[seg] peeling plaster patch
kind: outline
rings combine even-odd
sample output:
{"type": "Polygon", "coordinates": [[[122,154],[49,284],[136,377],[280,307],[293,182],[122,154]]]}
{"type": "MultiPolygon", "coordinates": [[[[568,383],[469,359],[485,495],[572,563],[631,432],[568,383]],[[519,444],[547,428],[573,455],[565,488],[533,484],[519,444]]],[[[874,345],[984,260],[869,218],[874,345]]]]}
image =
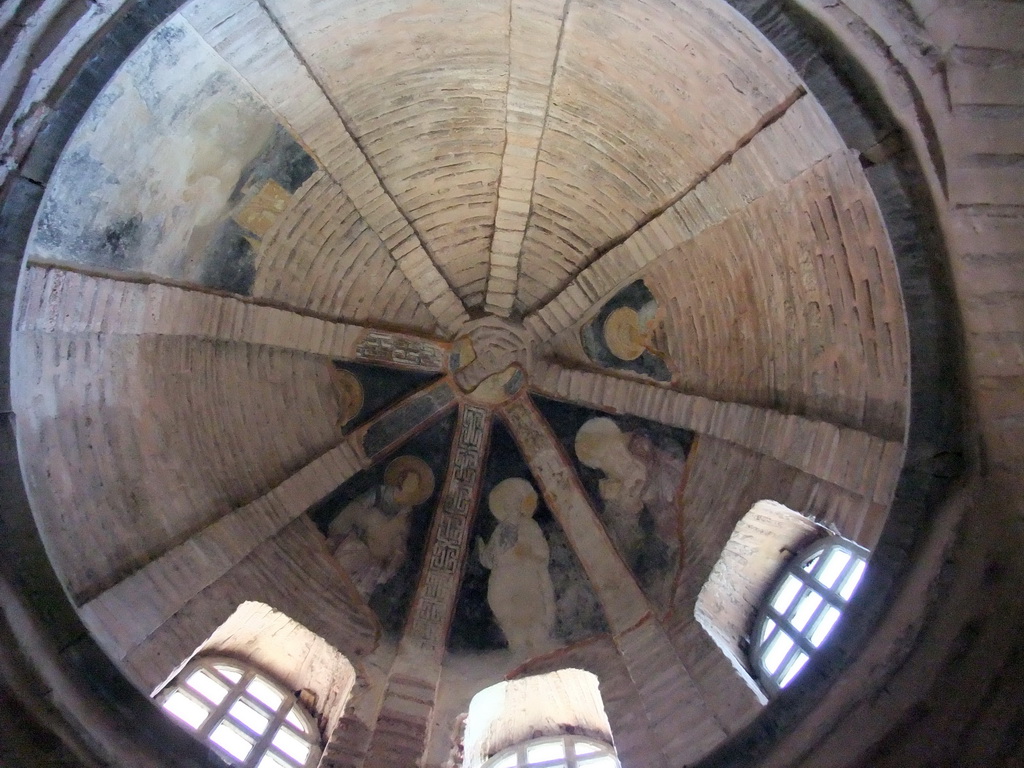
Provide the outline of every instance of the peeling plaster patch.
{"type": "Polygon", "coordinates": [[[241,79],[181,20],[175,17],[146,40],[101,93],[72,138],[51,179],[27,251],[32,259],[151,274],[248,295],[254,275],[254,255],[262,238],[288,204],[292,194],[316,169],[315,163],[241,79]]]}

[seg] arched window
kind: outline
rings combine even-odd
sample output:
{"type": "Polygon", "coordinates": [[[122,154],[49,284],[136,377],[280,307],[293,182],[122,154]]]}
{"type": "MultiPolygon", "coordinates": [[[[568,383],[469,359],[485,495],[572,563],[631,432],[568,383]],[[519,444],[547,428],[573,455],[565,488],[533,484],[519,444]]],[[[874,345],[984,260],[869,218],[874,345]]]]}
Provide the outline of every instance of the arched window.
{"type": "Polygon", "coordinates": [[[773,695],[789,684],[826,640],[861,579],[865,569],[868,552],[857,544],[838,536],[830,536],[816,542],[791,559],[770,591],[754,625],[750,653],[753,666],[766,689],[773,695]]]}
{"type": "Polygon", "coordinates": [[[502,751],[486,762],[482,768],[621,768],[612,746],[595,740],[569,735],[564,736],[540,738],[518,744],[502,751]]]}
{"type": "Polygon", "coordinates": [[[156,697],[161,707],[194,731],[233,764],[247,768],[309,768],[317,764],[321,751],[320,733],[312,717],[291,693],[264,675],[236,661],[214,657],[201,657],[188,665],[182,673],[156,697]]]}
{"type": "Polygon", "coordinates": [[[477,693],[470,702],[463,740],[464,756],[461,768],[620,768],[600,693],[598,677],[584,670],[567,668],[551,672],[504,681],[488,687],[477,693]]]}

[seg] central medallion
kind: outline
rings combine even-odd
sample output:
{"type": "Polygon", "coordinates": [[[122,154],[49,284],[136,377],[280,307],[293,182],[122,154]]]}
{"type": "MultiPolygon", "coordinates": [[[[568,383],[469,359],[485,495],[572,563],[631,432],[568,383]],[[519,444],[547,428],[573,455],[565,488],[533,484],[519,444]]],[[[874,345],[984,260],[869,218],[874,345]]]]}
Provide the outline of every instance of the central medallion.
{"type": "Polygon", "coordinates": [[[532,341],[527,331],[520,326],[496,317],[487,317],[466,325],[466,333],[454,342],[449,358],[449,369],[458,387],[469,400],[485,405],[498,405],[516,396],[525,386],[532,361],[532,341]]]}

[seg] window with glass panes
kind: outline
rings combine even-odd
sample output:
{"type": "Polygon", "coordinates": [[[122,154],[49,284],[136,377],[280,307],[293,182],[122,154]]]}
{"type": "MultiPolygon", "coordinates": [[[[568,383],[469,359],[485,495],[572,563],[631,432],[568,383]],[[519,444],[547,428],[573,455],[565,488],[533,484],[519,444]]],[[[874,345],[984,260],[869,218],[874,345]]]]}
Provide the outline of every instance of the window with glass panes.
{"type": "Polygon", "coordinates": [[[580,737],[566,735],[558,737],[547,737],[521,743],[498,753],[485,763],[481,768],[621,768],[612,746],[604,743],[580,737]]]}
{"type": "Polygon", "coordinates": [[[753,665],[766,689],[771,693],[777,693],[791,682],[828,637],[863,576],[868,556],[868,552],[855,543],[837,536],[831,536],[816,543],[792,559],[787,565],[761,610],[754,627],[750,652],[753,665]]]}
{"type": "Polygon", "coordinates": [[[313,719],[292,694],[267,677],[233,660],[202,658],[192,663],[156,697],[162,708],[195,732],[234,765],[250,768],[308,768],[317,764],[321,751],[320,736],[313,719]]]}

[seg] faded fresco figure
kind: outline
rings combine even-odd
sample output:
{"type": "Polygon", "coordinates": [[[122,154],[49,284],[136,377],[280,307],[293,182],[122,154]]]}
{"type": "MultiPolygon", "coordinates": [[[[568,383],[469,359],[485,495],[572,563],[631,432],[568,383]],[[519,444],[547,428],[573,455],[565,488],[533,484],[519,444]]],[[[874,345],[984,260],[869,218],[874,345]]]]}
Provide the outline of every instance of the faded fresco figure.
{"type": "Polygon", "coordinates": [[[343,427],[355,418],[363,408],[364,402],[364,393],[362,385],[357,377],[348,370],[331,365],[330,370],[332,387],[339,407],[338,426],[343,427]]]}
{"type": "Polygon", "coordinates": [[[538,497],[532,485],[523,478],[509,478],[496,485],[488,497],[489,509],[499,523],[486,544],[479,536],[477,542],[478,557],[482,565],[491,571],[488,582],[487,597],[488,603],[512,651],[518,655],[533,656],[550,649],[555,617],[554,589],[548,567],[550,557],[549,546],[539,525],[532,519],[537,509],[538,497]]]}
{"type": "Polygon", "coordinates": [[[414,456],[406,455],[395,458],[384,472],[383,483],[372,488],[348,504],[331,522],[328,529],[328,544],[337,560],[350,576],[360,594],[367,600],[376,588],[393,578],[406,558],[412,509],[430,498],[434,489],[434,473],[423,460],[414,456]]]}
{"type": "Polygon", "coordinates": [[[656,301],[650,300],[638,308],[626,306],[616,308],[607,317],[603,326],[603,336],[608,350],[621,361],[632,361],[638,359],[647,351],[664,361],[667,356],[664,339],[663,314],[656,301]]]}
{"type": "Polygon", "coordinates": [[[575,451],[581,463],[605,474],[598,482],[598,493],[602,504],[601,517],[620,554],[633,571],[645,592],[658,607],[668,607],[679,561],[681,542],[680,522],[677,500],[684,479],[685,453],[681,446],[670,441],[657,444],[643,432],[624,433],[611,418],[597,417],[586,421],[578,431],[575,440],[575,451]]]}
{"type": "Polygon", "coordinates": [[[580,327],[580,341],[584,351],[593,362],[605,369],[625,371],[660,381],[670,381],[672,377],[664,310],[654,294],[642,280],[637,280],[617,292],[599,311],[596,315],[580,327]]]}

